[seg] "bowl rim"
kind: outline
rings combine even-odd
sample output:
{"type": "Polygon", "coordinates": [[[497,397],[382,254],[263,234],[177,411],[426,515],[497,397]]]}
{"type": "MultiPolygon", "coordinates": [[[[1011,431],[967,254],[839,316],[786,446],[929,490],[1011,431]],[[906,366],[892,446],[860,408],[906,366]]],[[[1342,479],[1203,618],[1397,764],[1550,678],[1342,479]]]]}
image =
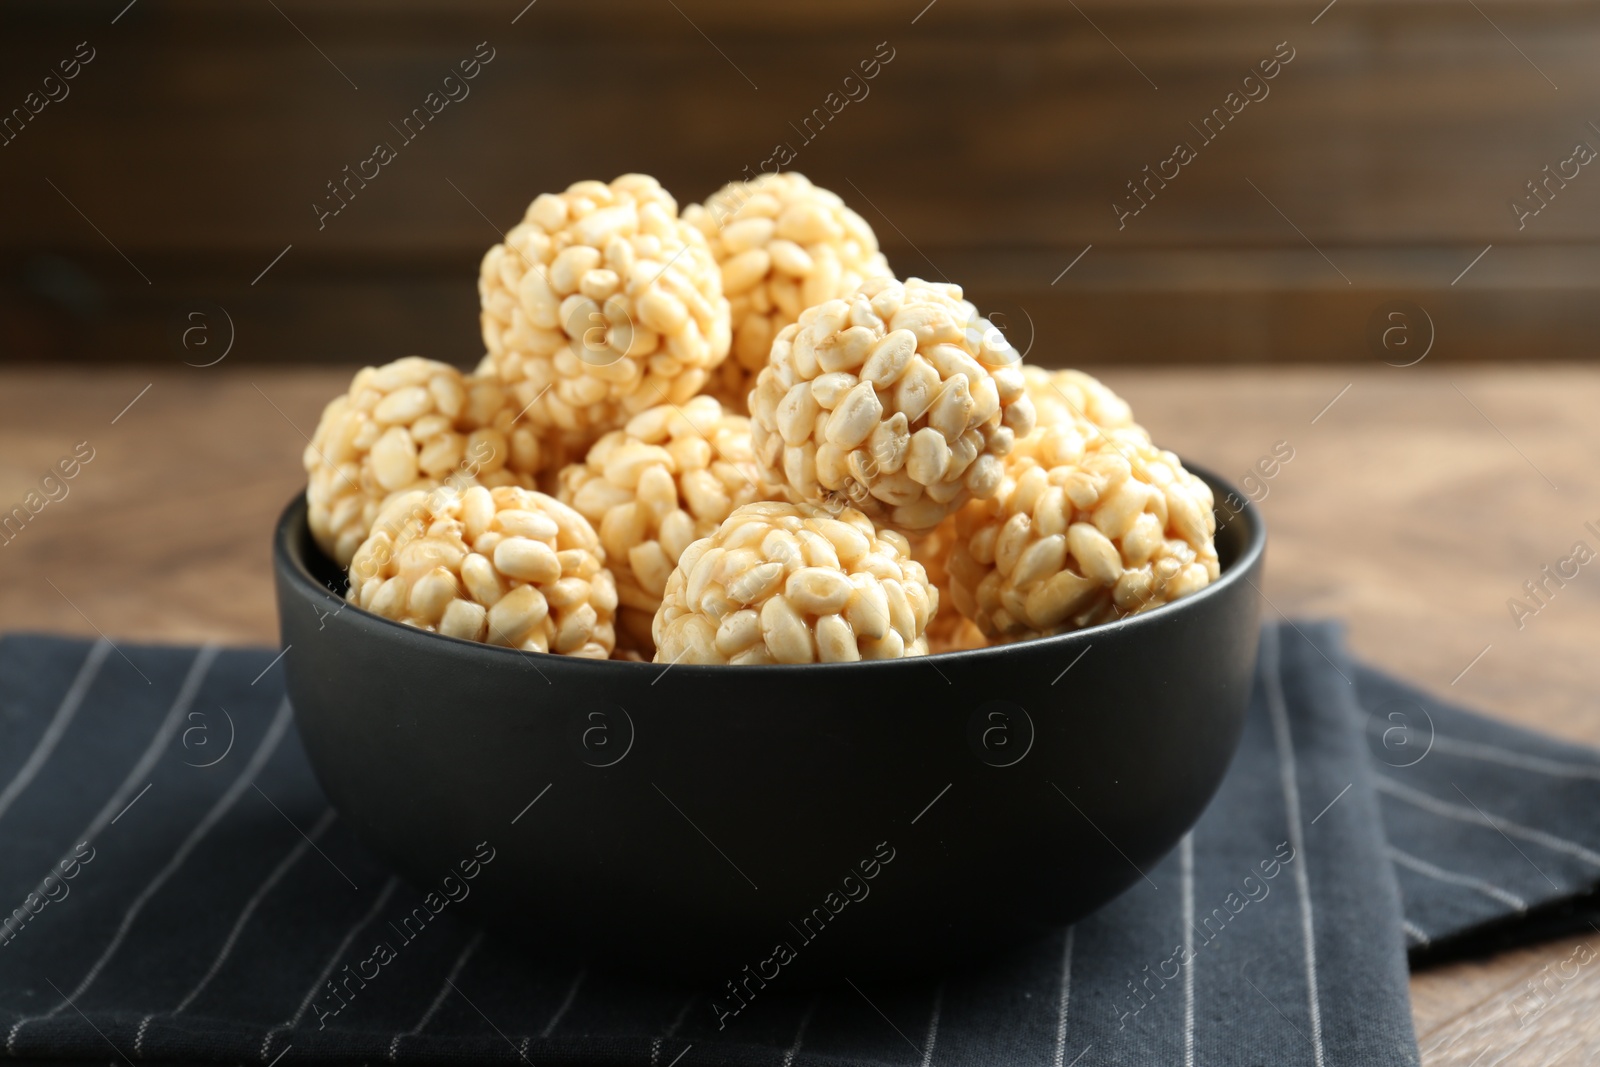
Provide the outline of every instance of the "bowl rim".
{"type": "MultiPolygon", "coordinates": [[[[754,672],[768,678],[777,669],[852,671],[904,669],[904,665],[924,662],[978,664],[985,658],[998,659],[1023,647],[1040,653],[1077,651],[1077,647],[1130,627],[1151,625],[1151,619],[1174,621],[1245,580],[1264,554],[1267,535],[1264,519],[1256,503],[1209,469],[1182,461],[1185,469],[1205,481],[1217,499],[1241,502],[1228,521],[1245,520],[1245,541],[1235,560],[1215,580],[1199,591],[1146,612],[1055,635],[968,649],[895,659],[834,663],[743,665],[721,664],[668,664],[664,666],[695,674],[711,670],[720,678],[732,672],[754,672]]],[[[552,653],[538,653],[457,638],[394,621],[339,597],[344,606],[354,609],[363,622],[389,628],[399,634],[419,636],[458,646],[468,655],[492,654],[507,657],[549,657],[577,670],[624,670],[664,674],[663,664],[654,661],[598,660],[552,653]]],[[[303,530],[308,544],[317,550],[307,528],[305,494],[303,490],[290,499],[275,525],[273,537],[274,570],[304,591],[337,597],[327,586],[317,580],[294,545],[303,530]]]]}

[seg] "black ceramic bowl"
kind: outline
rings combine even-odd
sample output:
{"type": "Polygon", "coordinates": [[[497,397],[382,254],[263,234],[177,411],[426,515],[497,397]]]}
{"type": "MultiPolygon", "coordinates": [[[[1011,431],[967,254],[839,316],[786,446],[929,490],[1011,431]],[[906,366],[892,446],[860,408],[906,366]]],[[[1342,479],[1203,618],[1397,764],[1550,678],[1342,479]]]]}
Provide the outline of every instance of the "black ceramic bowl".
{"type": "MultiPolygon", "coordinates": [[[[299,499],[286,508],[275,534],[275,568],[289,693],[306,750],[331,801],[361,840],[424,890],[492,848],[465,902],[486,925],[524,939],[537,953],[642,971],[734,980],[745,966],[794,979],[913,971],[1015,944],[1080,918],[1118,895],[1168,852],[1199,816],[1225,773],[1240,734],[1257,647],[1258,581],[1266,538],[1258,511],[1247,505],[1218,532],[1221,579],[1197,594],[1147,614],[1062,636],[918,659],[809,666],[670,666],[531,654],[428,634],[343,603],[343,574],[315,548],[299,499]]],[[[1229,486],[1201,472],[1221,500],[1229,486]]]]}

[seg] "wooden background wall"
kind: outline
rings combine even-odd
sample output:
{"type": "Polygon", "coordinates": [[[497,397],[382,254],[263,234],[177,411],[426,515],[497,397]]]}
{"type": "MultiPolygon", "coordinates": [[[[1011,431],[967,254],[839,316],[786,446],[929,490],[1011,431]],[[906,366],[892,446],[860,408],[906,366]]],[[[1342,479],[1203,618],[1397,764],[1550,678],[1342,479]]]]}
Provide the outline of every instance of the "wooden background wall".
{"type": "Polygon", "coordinates": [[[1590,0],[1335,0],[934,0],[819,0],[783,5],[731,0],[416,0],[243,0],[230,2],[9,2],[0,12],[0,108],[9,113],[85,40],[96,56],[0,153],[0,361],[213,359],[232,320],[232,361],[379,361],[412,351],[465,364],[477,358],[476,261],[536,193],[580,179],[649,170],[687,204],[790,144],[795,168],[841,193],[877,230],[897,272],[957,280],[1043,362],[1374,360],[1366,325],[1380,304],[1406,298],[1426,309],[1437,336],[1431,359],[1589,359],[1600,331],[1600,166],[1587,166],[1520,230],[1509,202],[1582,141],[1600,146],[1600,4],[1590,0]],[[391,129],[484,40],[496,58],[340,213],[319,230],[314,208],[328,181],[398,135],[391,129]],[[1191,129],[1283,41],[1296,56],[1211,144],[1191,129]],[[1120,230],[1111,204],[1183,139],[1199,156],[1120,230]],[[810,143],[794,128],[886,41],[895,58],[810,143]],[[171,324],[209,301],[216,346],[184,352],[171,324]]]}

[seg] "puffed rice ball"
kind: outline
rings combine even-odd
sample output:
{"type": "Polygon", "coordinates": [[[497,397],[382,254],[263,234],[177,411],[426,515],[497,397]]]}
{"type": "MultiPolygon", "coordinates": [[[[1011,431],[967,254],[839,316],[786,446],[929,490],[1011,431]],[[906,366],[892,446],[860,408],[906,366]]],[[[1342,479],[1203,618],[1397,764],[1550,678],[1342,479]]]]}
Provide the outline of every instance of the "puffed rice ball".
{"type": "Polygon", "coordinates": [[[702,204],[685,208],[684,217],[704,233],[721,268],[723,292],[729,298],[733,336],[731,356],[718,369],[709,390],[737,411],[745,410],[749,390],[768,358],[772,341],[784,326],[797,321],[803,309],[853,293],[867,277],[891,275],[870,225],[830,190],[815,186],[801,174],[786,171],[728,184],[702,204]]]}
{"type": "Polygon", "coordinates": [[[676,201],[650,176],[629,173],[608,184],[582,180],[562,194],[540,194],[527,209],[524,219],[482,259],[479,286],[483,337],[498,377],[510,386],[533,426],[579,450],[645,408],[666,402],[683,403],[702,390],[711,371],[727,356],[731,339],[728,305],[722,290],[720,273],[702,232],[678,217],[676,201]]]}
{"type": "Polygon", "coordinates": [[[518,412],[504,388],[491,378],[464,375],[452,366],[415,356],[358,371],[347,392],[327,404],[302,461],[308,476],[308,520],[315,542],[341,566],[347,566],[384,504],[397,493],[443,483],[531,486],[542,459],[540,443],[528,426],[512,422],[518,412]]]}
{"type": "Polygon", "coordinates": [[[671,572],[691,543],[712,533],[737,506],[771,497],[769,489],[760,480],[751,448],[748,418],[725,413],[717,399],[702,395],[680,406],[663,404],[635,415],[624,429],[605,434],[589,451],[584,463],[566,466],[561,472],[558,496],[587,518],[597,529],[616,579],[619,602],[619,644],[651,655],[655,651],[650,629],[671,572]]]}
{"type": "Polygon", "coordinates": [[[781,330],[751,396],[752,435],[757,457],[768,480],[787,482],[801,500],[855,506],[874,519],[907,531],[929,530],[971,498],[986,499],[999,487],[1005,454],[1035,427],[1035,413],[1015,349],[964,299],[957,285],[871,278],[850,298],[831,300],[803,312],[798,322],[781,330]]]}
{"type": "Polygon", "coordinates": [[[1083,419],[1108,430],[1135,426],[1131,408],[1125,400],[1093,376],[1075,369],[1048,370],[1031,365],[1023,365],[1022,369],[1027,391],[1036,408],[1038,426],[1074,424],[1083,419]]]}
{"type": "Polygon", "coordinates": [[[739,508],[712,534],[688,546],[670,577],[654,625],[657,662],[757,664],[831,662],[900,658],[927,654],[926,626],[938,608],[938,593],[927,581],[923,567],[910,558],[906,537],[892,530],[877,530],[863,513],[846,507],[836,515],[813,505],[759,501],[739,508]]]}
{"type": "Polygon", "coordinates": [[[1156,448],[1139,426],[1106,429],[1078,418],[1040,427],[1009,456],[1004,481],[991,500],[971,503],[957,516],[957,539],[948,561],[952,600],[990,639],[1011,640],[1058,633],[1143,612],[1194,592],[1218,578],[1219,564],[1213,541],[1215,524],[1211,488],[1185,470],[1175,454],[1156,448]]]}
{"type": "Polygon", "coordinates": [[[407,493],[392,500],[351,562],[349,600],[365,609],[397,621],[450,636],[534,652],[554,652],[601,660],[611,656],[617,595],[612,574],[604,566],[605,552],[592,526],[573,509],[544,494],[512,486],[489,488],[474,486],[461,490],[445,487],[407,493]]]}
{"type": "Polygon", "coordinates": [[[988,640],[973,622],[959,612],[950,593],[950,581],[947,567],[948,559],[956,538],[956,516],[950,516],[932,530],[910,540],[911,557],[923,565],[929,582],[939,593],[938,607],[927,628],[930,654],[977,649],[988,646],[988,640]]]}

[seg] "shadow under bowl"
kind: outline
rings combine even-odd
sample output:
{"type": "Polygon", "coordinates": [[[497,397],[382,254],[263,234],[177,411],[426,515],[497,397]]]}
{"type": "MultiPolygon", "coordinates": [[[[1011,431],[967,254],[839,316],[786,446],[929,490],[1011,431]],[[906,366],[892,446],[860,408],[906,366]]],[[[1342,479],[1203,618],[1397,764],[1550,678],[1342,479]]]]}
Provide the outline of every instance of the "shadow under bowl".
{"type": "MultiPolygon", "coordinates": [[[[745,966],[795,982],[923,971],[1040,937],[1099,908],[1142,877],[1198,819],[1225,774],[1241,732],[1256,654],[1265,529],[1254,505],[1218,515],[1219,580],[1196,594],[1142,615],[1054,637],[916,659],[807,666],[671,666],[537,654],[457,640],[407,627],[344,603],[344,574],[314,546],[301,497],[285,509],[275,533],[274,560],[287,683],[303,745],[331,802],[361,841],[424,891],[442,892],[447,875],[471,890],[459,906],[490,928],[523,940],[543,959],[574,960],[650,974],[738,980],[745,966]]],[[[1240,499],[1225,482],[1193,467],[1220,499],[1240,499]]]]}

